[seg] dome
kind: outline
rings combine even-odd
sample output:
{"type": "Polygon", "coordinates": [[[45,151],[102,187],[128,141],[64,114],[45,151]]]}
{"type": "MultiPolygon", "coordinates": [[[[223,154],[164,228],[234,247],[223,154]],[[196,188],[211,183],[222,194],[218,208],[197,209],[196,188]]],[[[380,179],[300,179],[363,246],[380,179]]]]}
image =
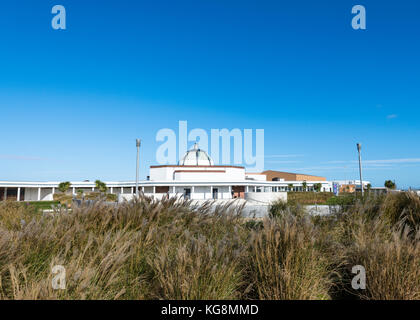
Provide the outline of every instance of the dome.
{"type": "Polygon", "coordinates": [[[179,164],[181,165],[206,166],[212,166],[214,165],[213,161],[208,154],[204,151],[198,148],[198,144],[196,143],[195,142],[193,149],[189,150],[184,156],[181,160],[179,164]]]}

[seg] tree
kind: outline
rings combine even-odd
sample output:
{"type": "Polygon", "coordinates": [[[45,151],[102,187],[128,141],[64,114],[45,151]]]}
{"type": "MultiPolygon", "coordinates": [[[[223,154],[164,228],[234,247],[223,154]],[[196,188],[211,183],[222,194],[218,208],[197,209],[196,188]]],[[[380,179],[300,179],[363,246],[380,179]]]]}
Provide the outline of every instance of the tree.
{"type": "Polygon", "coordinates": [[[386,180],[384,184],[385,187],[389,189],[393,189],[392,190],[396,189],[396,185],[395,182],[394,182],[390,180],[386,180]]]}
{"type": "Polygon", "coordinates": [[[321,183],[318,183],[314,184],[314,189],[316,192],[320,192],[322,187],[322,184],[321,183]]]}
{"type": "Polygon", "coordinates": [[[58,186],[59,191],[61,191],[63,193],[67,192],[71,186],[71,183],[67,181],[68,182],[61,182],[58,186]]]}
{"type": "Polygon", "coordinates": [[[288,184],[288,189],[289,191],[293,191],[293,184],[288,184]]]}
{"type": "Polygon", "coordinates": [[[369,183],[368,185],[367,183],[367,191],[370,192],[370,191],[372,187],[373,186],[369,183]]]}
{"type": "Polygon", "coordinates": [[[107,191],[107,187],[105,183],[99,180],[96,180],[95,183],[96,187],[101,193],[105,193],[107,191]]]}
{"type": "Polygon", "coordinates": [[[305,181],[303,181],[302,186],[303,191],[306,192],[307,190],[307,182],[305,181]]]}

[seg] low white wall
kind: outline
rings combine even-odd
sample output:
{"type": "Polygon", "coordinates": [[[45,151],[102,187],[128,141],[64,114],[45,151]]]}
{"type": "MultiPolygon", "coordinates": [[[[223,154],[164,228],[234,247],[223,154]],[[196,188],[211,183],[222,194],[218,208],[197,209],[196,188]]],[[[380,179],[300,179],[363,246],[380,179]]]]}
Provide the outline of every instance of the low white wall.
{"type": "Polygon", "coordinates": [[[328,215],[333,214],[339,212],[340,206],[319,205],[305,205],[304,208],[307,213],[311,215],[328,215]]]}
{"type": "Polygon", "coordinates": [[[253,201],[261,203],[265,203],[268,204],[273,202],[279,200],[286,202],[287,202],[287,192],[248,192],[246,193],[245,194],[245,199],[248,201],[253,201]]]}
{"type": "MultiPolygon", "coordinates": [[[[25,188],[24,187],[25,191],[24,199],[21,198],[21,200],[26,201],[38,201],[38,188],[25,188]]],[[[40,201],[52,201],[53,199],[52,188],[41,189],[40,201]]]]}
{"type": "Polygon", "coordinates": [[[24,199],[22,200],[27,201],[37,201],[38,189],[34,188],[25,188],[25,192],[24,199]]]}
{"type": "Polygon", "coordinates": [[[41,189],[41,201],[52,201],[53,199],[52,188],[50,189],[41,189]]]}
{"type": "Polygon", "coordinates": [[[134,197],[136,195],[132,194],[120,194],[122,193],[118,194],[118,202],[131,201],[134,197]]]}

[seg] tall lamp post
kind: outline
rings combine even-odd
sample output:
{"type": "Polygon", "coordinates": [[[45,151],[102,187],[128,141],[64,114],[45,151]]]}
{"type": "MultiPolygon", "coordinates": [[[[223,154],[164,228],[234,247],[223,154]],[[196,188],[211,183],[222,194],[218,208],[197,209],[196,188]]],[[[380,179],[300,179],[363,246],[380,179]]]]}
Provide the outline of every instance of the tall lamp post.
{"type": "Polygon", "coordinates": [[[363,186],[362,173],[362,168],[361,151],[361,144],[359,143],[357,143],[357,147],[359,159],[359,172],[360,176],[361,190],[362,198],[364,194],[363,186]]]}
{"type": "Polygon", "coordinates": [[[139,151],[141,143],[141,141],[140,139],[136,139],[137,156],[136,163],[136,195],[138,198],[139,194],[138,184],[139,174],[139,151]]]}

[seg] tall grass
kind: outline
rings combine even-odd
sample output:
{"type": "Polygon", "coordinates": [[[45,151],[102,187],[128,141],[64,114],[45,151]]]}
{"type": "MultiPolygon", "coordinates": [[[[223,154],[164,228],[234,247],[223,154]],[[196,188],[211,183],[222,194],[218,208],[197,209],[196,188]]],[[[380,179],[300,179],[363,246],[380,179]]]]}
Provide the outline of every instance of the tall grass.
{"type": "Polygon", "coordinates": [[[309,220],[289,215],[280,218],[270,219],[265,219],[261,230],[252,233],[252,242],[250,256],[252,280],[255,284],[256,298],[281,300],[286,299],[328,299],[330,290],[333,284],[331,274],[333,270],[332,265],[322,251],[321,238],[309,220]]]}
{"type": "Polygon", "coordinates": [[[279,203],[272,206],[270,216],[260,221],[248,221],[241,217],[242,208],[234,203],[216,206],[209,202],[201,205],[195,205],[188,201],[172,199],[155,200],[146,197],[116,205],[99,202],[70,209],[57,209],[54,213],[42,214],[30,208],[14,203],[0,203],[0,299],[333,299],[347,297],[362,299],[420,299],[420,265],[419,198],[410,194],[392,194],[382,198],[371,198],[357,201],[352,207],[333,216],[323,217],[309,217],[300,205],[279,203]],[[364,265],[367,275],[367,290],[353,290],[350,285],[353,275],[350,268],[355,265],[364,265]],[[51,271],[54,265],[63,265],[66,270],[66,290],[54,290],[51,285],[54,275],[51,271]]]}
{"type": "Polygon", "coordinates": [[[420,219],[420,200],[418,196],[411,193],[396,193],[380,196],[367,198],[363,202],[359,200],[335,225],[332,230],[337,242],[343,244],[347,269],[343,272],[345,280],[349,280],[351,267],[355,265],[363,265],[366,271],[366,290],[354,290],[346,288],[349,293],[361,299],[420,299],[420,219]]]}

